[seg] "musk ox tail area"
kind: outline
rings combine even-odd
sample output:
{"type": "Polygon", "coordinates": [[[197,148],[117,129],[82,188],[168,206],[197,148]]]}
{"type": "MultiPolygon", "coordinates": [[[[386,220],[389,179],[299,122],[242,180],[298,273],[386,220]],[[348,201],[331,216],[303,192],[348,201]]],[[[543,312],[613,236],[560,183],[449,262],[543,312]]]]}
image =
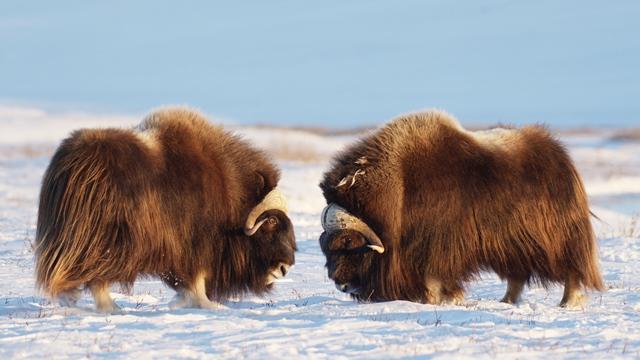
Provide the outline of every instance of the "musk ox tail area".
{"type": "Polygon", "coordinates": [[[134,251],[133,232],[129,221],[137,202],[136,195],[143,192],[145,177],[149,172],[147,149],[134,132],[128,130],[110,129],[76,131],[59,146],[43,178],[39,203],[36,238],[36,281],[39,288],[54,297],[63,292],[75,289],[93,281],[112,281],[114,274],[123,285],[131,285],[136,278],[127,278],[127,252],[134,251]]]}
{"type": "Polygon", "coordinates": [[[573,265],[578,269],[581,269],[581,277],[583,287],[599,291],[604,291],[605,289],[598,262],[598,248],[596,239],[591,222],[590,216],[595,216],[588,208],[588,202],[586,192],[580,177],[575,168],[572,165],[572,175],[578,201],[584,202],[577,208],[584,209],[584,215],[580,217],[581,220],[573,231],[573,235],[576,241],[572,245],[576,247],[573,251],[577,252],[567,257],[570,259],[575,259],[576,264],[573,265]]]}
{"type": "Polygon", "coordinates": [[[570,253],[565,259],[569,262],[568,267],[568,271],[574,271],[585,288],[604,292],[605,288],[599,268],[597,253],[597,245],[589,219],[586,214],[583,220],[584,224],[573,229],[574,233],[565,250],[570,253]]]}
{"type": "Polygon", "coordinates": [[[583,285],[587,288],[599,291],[604,291],[605,289],[604,283],[600,273],[599,267],[597,263],[597,258],[595,248],[592,257],[593,259],[586,267],[585,275],[583,281],[583,285]]]}

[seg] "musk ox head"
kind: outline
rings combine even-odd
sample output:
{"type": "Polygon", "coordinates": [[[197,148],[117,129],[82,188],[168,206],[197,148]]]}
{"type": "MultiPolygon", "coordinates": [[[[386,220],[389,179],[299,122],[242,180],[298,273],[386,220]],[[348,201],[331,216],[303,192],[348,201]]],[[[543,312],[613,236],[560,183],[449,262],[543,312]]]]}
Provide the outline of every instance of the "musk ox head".
{"type": "Polygon", "coordinates": [[[364,222],[336,204],[330,204],[322,211],[321,220],[324,231],[320,237],[320,246],[327,260],[326,264],[329,278],[335,282],[337,289],[356,297],[366,297],[367,295],[362,293],[364,284],[363,279],[370,279],[372,268],[375,264],[377,259],[385,250],[381,240],[375,232],[364,222]]]}
{"type": "Polygon", "coordinates": [[[285,198],[277,188],[266,195],[262,202],[253,208],[247,217],[244,228],[244,234],[250,238],[252,243],[250,256],[255,260],[252,269],[255,273],[256,283],[254,287],[257,293],[271,289],[275,280],[285,277],[295,260],[294,254],[297,249],[292,223],[287,215],[287,206],[285,198]]]}

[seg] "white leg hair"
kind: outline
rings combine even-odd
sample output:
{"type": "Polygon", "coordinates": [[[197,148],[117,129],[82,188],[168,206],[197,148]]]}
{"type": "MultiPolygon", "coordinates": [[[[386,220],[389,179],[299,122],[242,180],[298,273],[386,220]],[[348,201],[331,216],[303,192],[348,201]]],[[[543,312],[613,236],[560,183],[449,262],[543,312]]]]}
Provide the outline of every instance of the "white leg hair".
{"type": "Polygon", "coordinates": [[[427,303],[430,304],[439,305],[445,303],[456,305],[460,305],[464,304],[464,290],[462,289],[457,290],[452,294],[444,294],[444,288],[442,282],[439,278],[429,275],[428,275],[426,279],[427,295],[427,303]]]}
{"type": "Polygon", "coordinates": [[[456,291],[456,293],[449,297],[448,297],[446,301],[454,305],[463,305],[464,303],[464,298],[465,294],[463,290],[459,290],[461,291],[456,291]]]}
{"type": "Polygon", "coordinates": [[[569,291],[565,288],[564,296],[560,304],[561,307],[572,308],[577,309],[584,308],[587,298],[585,294],[579,289],[574,289],[569,291]]]}
{"type": "Polygon", "coordinates": [[[574,274],[570,272],[566,275],[564,291],[563,297],[560,304],[561,307],[572,308],[584,308],[586,301],[586,296],[582,291],[580,282],[574,274]]]}
{"type": "Polygon", "coordinates": [[[178,291],[176,297],[169,306],[173,309],[180,308],[191,308],[214,309],[218,308],[222,305],[217,302],[209,300],[209,299],[206,293],[205,279],[205,275],[201,273],[196,278],[191,288],[178,291]]]}
{"type": "Polygon", "coordinates": [[[120,308],[113,300],[110,295],[109,290],[109,283],[103,282],[95,283],[90,285],[90,290],[94,299],[97,311],[107,313],[117,313],[122,312],[120,308]]]}
{"type": "Polygon", "coordinates": [[[442,293],[442,283],[438,278],[428,275],[426,279],[427,295],[427,304],[441,304],[443,300],[442,293]]]}

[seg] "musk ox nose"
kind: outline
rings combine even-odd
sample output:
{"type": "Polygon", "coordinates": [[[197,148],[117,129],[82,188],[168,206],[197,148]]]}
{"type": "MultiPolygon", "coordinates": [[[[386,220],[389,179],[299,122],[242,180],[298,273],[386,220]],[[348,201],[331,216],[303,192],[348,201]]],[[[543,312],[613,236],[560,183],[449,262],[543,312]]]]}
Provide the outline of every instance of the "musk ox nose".
{"type": "Polygon", "coordinates": [[[291,266],[285,263],[279,263],[278,265],[273,271],[274,276],[278,278],[282,278],[286,276],[287,272],[288,273],[291,266]]]}
{"type": "Polygon", "coordinates": [[[290,267],[290,265],[283,263],[279,263],[269,274],[267,278],[267,285],[268,285],[280,279],[284,278],[289,271],[290,267]]]}
{"type": "Polygon", "coordinates": [[[340,291],[344,293],[351,294],[359,294],[359,290],[360,291],[358,287],[353,285],[350,283],[341,283],[343,284],[336,283],[336,288],[340,291]]]}

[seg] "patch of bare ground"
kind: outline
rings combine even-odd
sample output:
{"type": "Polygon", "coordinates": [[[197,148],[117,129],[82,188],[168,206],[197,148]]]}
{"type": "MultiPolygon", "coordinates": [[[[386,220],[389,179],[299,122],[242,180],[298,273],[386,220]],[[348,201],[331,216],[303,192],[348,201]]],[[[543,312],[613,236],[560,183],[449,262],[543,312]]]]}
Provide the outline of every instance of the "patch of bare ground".
{"type": "Polygon", "coordinates": [[[52,155],[56,147],[56,144],[21,144],[17,145],[0,145],[0,159],[33,158],[48,156],[52,155]]]}
{"type": "Polygon", "coordinates": [[[630,128],[628,129],[616,130],[610,138],[611,140],[620,141],[640,142],[640,128],[630,128]]]}
{"type": "Polygon", "coordinates": [[[250,126],[257,129],[278,130],[290,130],[304,132],[321,136],[338,136],[359,135],[364,134],[375,129],[375,126],[368,126],[348,128],[334,128],[315,126],[279,126],[263,124],[258,124],[250,126]]]}
{"type": "Polygon", "coordinates": [[[287,143],[286,141],[280,142],[274,141],[266,145],[266,149],[272,157],[278,160],[310,163],[323,161],[328,159],[327,153],[320,152],[312,147],[304,147],[299,144],[287,143]]]}

